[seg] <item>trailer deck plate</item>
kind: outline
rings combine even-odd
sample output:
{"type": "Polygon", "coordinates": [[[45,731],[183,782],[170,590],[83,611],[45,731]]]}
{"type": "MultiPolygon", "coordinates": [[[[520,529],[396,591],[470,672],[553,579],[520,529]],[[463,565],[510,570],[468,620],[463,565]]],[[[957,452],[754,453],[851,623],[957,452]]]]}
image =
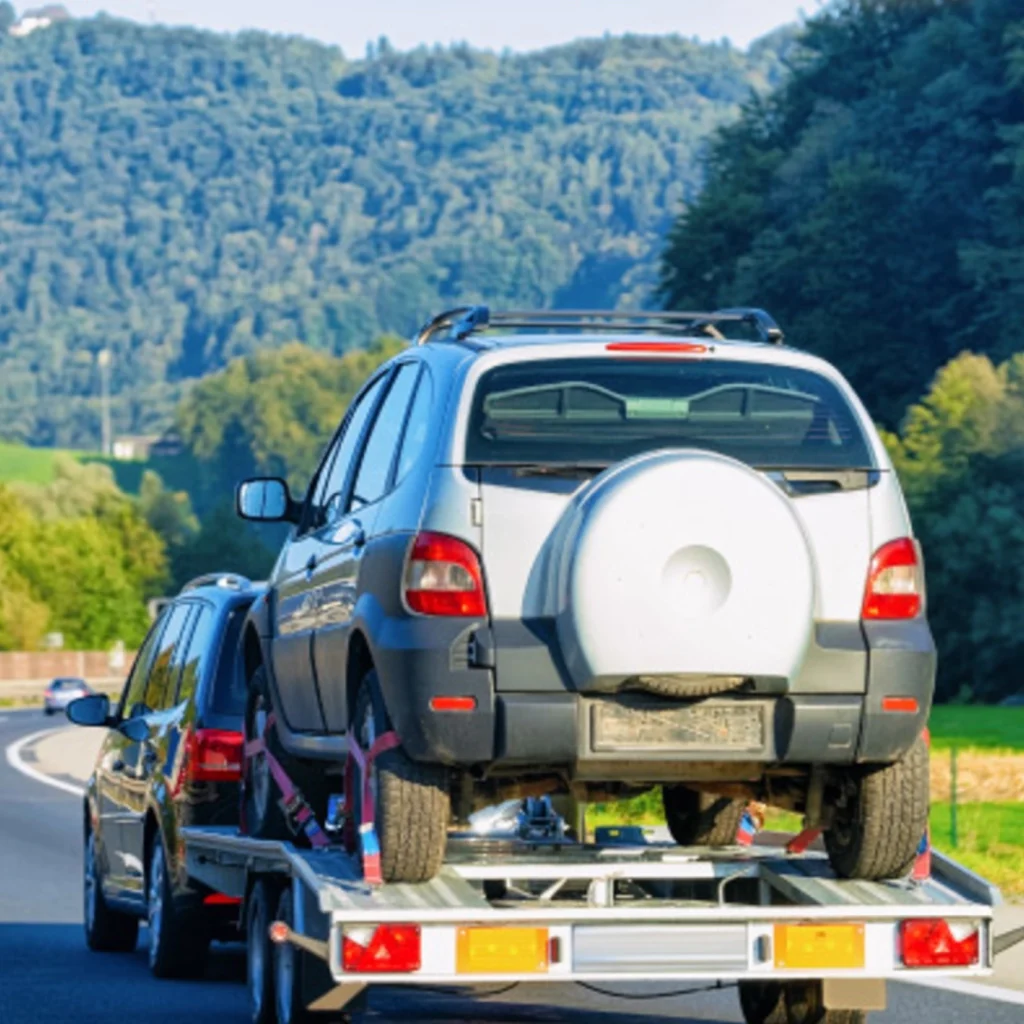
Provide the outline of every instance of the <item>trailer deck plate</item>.
{"type": "Polygon", "coordinates": [[[629,706],[610,702],[595,702],[593,706],[592,744],[595,751],[632,749],[691,750],[707,749],[761,751],[765,743],[765,705],[759,702],[738,701],[717,703],[706,701],[688,706],[661,708],[629,706]]]}
{"type": "Polygon", "coordinates": [[[777,967],[787,969],[855,969],[865,967],[865,930],[863,924],[780,924],[775,927],[775,963],[777,967]]]}

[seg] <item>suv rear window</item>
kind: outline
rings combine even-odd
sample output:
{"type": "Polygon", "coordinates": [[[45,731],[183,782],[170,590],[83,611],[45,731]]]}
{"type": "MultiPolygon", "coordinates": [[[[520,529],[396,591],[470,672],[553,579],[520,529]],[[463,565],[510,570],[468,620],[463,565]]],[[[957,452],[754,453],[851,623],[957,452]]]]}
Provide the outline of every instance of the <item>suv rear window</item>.
{"type": "Polygon", "coordinates": [[[240,716],[244,713],[246,697],[246,682],[242,658],[237,656],[242,630],[248,611],[248,605],[233,609],[229,614],[221,645],[211,704],[211,709],[216,713],[235,716],[240,716]]]}
{"type": "Polygon", "coordinates": [[[611,464],[641,453],[667,448],[700,448],[719,452],[762,469],[874,469],[874,461],[853,409],[834,383],[811,371],[783,366],[727,360],[674,361],[577,358],[509,364],[486,372],[478,384],[471,413],[466,452],[466,463],[498,465],[611,464]]]}

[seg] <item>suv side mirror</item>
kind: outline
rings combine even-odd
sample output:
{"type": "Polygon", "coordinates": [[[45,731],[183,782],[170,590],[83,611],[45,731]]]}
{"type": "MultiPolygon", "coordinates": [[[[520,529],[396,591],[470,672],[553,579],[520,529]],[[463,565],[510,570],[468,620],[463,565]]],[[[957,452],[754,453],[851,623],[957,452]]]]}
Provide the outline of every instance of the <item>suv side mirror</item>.
{"type": "Polygon", "coordinates": [[[110,715],[110,701],[108,696],[104,694],[91,694],[76,699],[68,704],[65,710],[66,717],[74,724],[87,727],[111,726],[112,722],[110,715]]]}
{"type": "Polygon", "coordinates": [[[279,478],[255,478],[241,482],[237,490],[236,497],[236,511],[241,518],[254,521],[265,522],[297,521],[299,508],[292,499],[286,482],[279,478]]]}

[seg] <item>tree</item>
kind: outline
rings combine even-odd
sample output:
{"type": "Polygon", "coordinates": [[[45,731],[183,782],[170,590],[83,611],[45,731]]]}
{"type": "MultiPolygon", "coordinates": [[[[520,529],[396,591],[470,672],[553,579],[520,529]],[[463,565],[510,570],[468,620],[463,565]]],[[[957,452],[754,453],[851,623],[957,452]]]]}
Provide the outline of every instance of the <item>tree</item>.
{"type": "Polygon", "coordinates": [[[0,1],[0,43],[7,33],[11,26],[15,24],[17,20],[17,16],[14,7],[6,0],[0,1]]]}

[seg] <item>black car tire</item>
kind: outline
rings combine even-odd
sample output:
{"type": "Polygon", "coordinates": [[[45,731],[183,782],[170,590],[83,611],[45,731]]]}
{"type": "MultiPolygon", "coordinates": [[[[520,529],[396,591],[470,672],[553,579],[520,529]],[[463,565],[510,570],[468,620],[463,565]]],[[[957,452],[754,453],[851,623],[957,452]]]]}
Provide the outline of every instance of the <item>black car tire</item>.
{"type": "Polygon", "coordinates": [[[273,946],[269,937],[269,930],[276,901],[277,887],[265,879],[258,879],[254,884],[247,899],[246,914],[247,980],[250,1008],[250,1019],[253,1024],[277,1024],[274,987],[273,946]]]}
{"type": "MultiPolygon", "coordinates": [[[[261,665],[256,669],[249,682],[244,720],[244,736],[246,745],[261,734],[268,751],[279,763],[310,806],[317,819],[322,825],[327,804],[329,785],[321,765],[306,765],[290,757],[280,743],[276,729],[262,726],[273,710],[265,667],[261,665]]],[[[279,802],[282,794],[271,774],[266,759],[261,755],[244,758],[244,775],[242,785],[243,815],[246,834],[257,838],[276,839],[296,839],[287,824],[279,802]]]]}
{"type": "MultiPolygon", "coordinates": [[[[381,851],[381,869],[384,880],[390,882],[425,882],[436,876],[443,865],[451,812],[447,772],[444,766],[419,763],[410,758],[398,747],[379,755],[371,767],[371,783],[375,796],[375,827],[381,851]]],[[[391,728],[380,692],[376,672],[372,669],[364,676],[359,689],[353,716],[353,729],[364,749],[391,728]]],[[[357,827],[361,817],[362,799],[361,788],[357,784],[354,805],[357,827]]]]}
{"type": "Polygon", "coordinates": [[[930,804],[929,751],[925,739],[921,736],[896,763],[879,768],[854,770],[842,780],[833,824],[824,834],[825,844],[833,870],[842,878],[874,880],[898,878],[906,875],[912,868],[928,825],[930,804]]]}
{"type": "Polygon", "coordinates": [[[90,829],[85,836],[84,861],[84,912],[85,934],[87,947],[94,952],[116,952],[125,953],[135,951],[140,921],[136,917],[113,909],[108,905],[102,890],[102,876],[97,857],[95,834],[90,829]]]}
{"type": "Polygon", "coordinates": [[[164,979],[196,976],[204,972],[210,941],[210,937],[199,912],[185,913],[174,899],[162,836],[156,834],[153,839],[147,875],[147,904],[149,940],[148,956],[150,969],[155,977],[164,979]]]}
{"type": "Polygon", "coordinates": [[[785,996],[785,989],[782,983],[774,982],[741,982],[739,986],[739,996],[742,1013],[746,1024],[789,1024],[789,1019],[785,996]]]}
{"type": "Polygon", "coordinates": [[[747,803],[743,800],[732,799],[711,793],[703,793],[680,785],[671,786],[665,785],[662,790],[663,802],[667,826],[675,842],[681,846],[704,846],[721,847],[735,845],[738,831],[747,803]]]}

